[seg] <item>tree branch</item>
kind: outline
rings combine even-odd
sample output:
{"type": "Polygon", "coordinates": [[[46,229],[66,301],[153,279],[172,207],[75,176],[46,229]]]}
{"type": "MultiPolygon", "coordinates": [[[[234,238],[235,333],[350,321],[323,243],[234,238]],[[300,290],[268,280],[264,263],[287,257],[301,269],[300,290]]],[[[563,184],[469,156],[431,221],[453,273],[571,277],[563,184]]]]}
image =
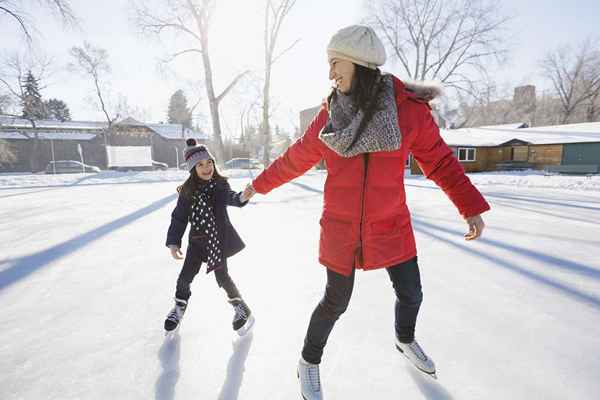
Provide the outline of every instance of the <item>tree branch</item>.
{"type": "Polygon", "coordinates": [[[220,102],[235,85],[240,79],[250,72],[250,70],[247,70],[237,75],[221,94],[216,97],[216,99],[217,103],[221,103],[220,102]]]}

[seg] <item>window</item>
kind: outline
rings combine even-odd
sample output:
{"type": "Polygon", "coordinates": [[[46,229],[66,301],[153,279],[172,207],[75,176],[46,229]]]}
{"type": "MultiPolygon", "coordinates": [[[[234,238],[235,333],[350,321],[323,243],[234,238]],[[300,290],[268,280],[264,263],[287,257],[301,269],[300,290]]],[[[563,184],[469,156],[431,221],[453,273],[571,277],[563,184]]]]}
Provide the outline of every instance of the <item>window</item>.
{"type": "Polygon", "coordinates": [[[471,162],[476,160],[476,149],[474,148],[458,148],[458,160],[464,162],[471,162]]]}

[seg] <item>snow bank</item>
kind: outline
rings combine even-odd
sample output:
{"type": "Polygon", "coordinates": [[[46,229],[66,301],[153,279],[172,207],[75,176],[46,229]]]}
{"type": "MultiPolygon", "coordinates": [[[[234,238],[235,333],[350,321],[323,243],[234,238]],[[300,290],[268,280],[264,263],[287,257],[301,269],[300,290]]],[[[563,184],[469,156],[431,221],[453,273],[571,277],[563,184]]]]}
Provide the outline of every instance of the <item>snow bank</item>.
{"type": "Polygon", "coordinates": [[[514,187],[527,188],[557,189],[564,190],[589,191],[600,191],[600,175],[588,176],[545,175],[543,171],[531,170],[518,172],[514,171],[499,172],[477,173],[468,174],[472,182],[478,186],[491,185],[506,185],[514,187]]]}
{"type": "MultiPolygon", "coordinates": [[[[133,171],[129,172],[103,171],[99,173],[59,174],[54,175],[50,174],[0,174],[0,188],[15,188],[59,186],[91,185],[104,184],[135,183],[171,182],[182,182],[187,178],[188,172],[181,170],[169,170],[165,171],[141,171],[137,172],[133,171]]],[[[227,170],[222,173],[230,178],[251,179],[259,174],[261,170],[227,170]]]]}
{"type": "MultiPolygon", "coordinates": [[[[59,174],[55,175],[39,174],[0,174],[0,188],[14,188],[87,185],[129,183],[178,182],[183,182],[189,174],[185,171],[170,170],[164,171],[127,172],[105,171],[94,174],[59,174]]],[[[580,191],[593,191],[600,192],[600,175],[589,176],[577,176],[545,175],[540,171],[530,170],[518,172],[514,171],[500,172],[476,173],[468,174],[473,183],[478,186],[495,185],[504,185],[525,188],[541,188],[580,191]]],[[[261,170],[233,169],[221,171],[223,174],[233,179],[238,179],[250,181],[259,174],[261,170]]],[[[313,171],[307,172],[306,176],[326,174],[326,171],[313,171]]],[[[426,180],[421,176],[407,176],[407,180],[426,180]]]]}

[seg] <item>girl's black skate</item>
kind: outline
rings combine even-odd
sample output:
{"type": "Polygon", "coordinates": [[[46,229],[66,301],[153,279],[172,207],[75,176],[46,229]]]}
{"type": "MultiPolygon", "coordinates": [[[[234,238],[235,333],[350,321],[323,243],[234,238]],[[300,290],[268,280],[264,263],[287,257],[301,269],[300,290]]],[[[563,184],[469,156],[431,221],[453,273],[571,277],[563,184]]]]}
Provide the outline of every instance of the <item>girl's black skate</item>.
{"type": "Polygon", "coordinates": [[[164,328],[167,333],[175,331],[179,326],[185,312],[187,305],[187,301],[180,299],[175,298],[175,306],[171,310],[168,315],[164,323],[164,328]]]}
{"type": "Polygon", "coordinates": [[[245,302],[241,298],[237,297],[228,300],[233,307],[235,312],[232,324],[233,330],[237,332],[240,336],[244,336],[252,327],[254,323],[254,318],[252,315],[251,311],[245,302]]]}

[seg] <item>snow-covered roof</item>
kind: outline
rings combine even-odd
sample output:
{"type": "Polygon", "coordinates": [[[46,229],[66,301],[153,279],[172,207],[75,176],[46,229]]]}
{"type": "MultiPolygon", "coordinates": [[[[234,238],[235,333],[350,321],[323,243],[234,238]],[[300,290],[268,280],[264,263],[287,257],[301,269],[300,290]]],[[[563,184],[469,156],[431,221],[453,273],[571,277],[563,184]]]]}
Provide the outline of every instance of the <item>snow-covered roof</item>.
{"type": "MultiPolygon", "coordinates": [[[[50,120],[36,120],[35,122],[36,128],[49,129],[61,129],[84,130],[97,130],[107,128],[107,122],[83,121],[67,121],[63,122],[50,120]]],[[[30,121],[25,119],[7,116],[0,116],[0,127],[19,128],[32,128],[32,125],[30,121]]]]}
{"type": "MultiPolygon", "coordinates": [[[[178,124],[146,123],[138,121],[132,118],[127,118],[114,125],[131,126],[142,126],[148,128],[165,139],[182,139],[182,125],[178,124]]],[[[92,130],[96,131],[107,128],[107,122],[83,121],[65,121],[65,122],[46,120],[35,121],[36,128],[41,129],[88,130],[92,130]]],[[[32,125],[30,121],[25,119],[3,115],[0,115],[0,128],[15,130],[24,128],[33,129],[32,125]]],[[[186,128],[183,133],[185,139],[193,137],[199,139],[209,139],[207,134],[186,128]]]]}
{"type": "MultiPolygon", "coordinates": [[[[146,124],[144,125],[166,139],[182,139],[182,124],[146,124]]],[[[185,139],[189,138],[204,139],[208,139],[208,137],[205,133],[191,130],[192,129],[185,128],[183,132],[183,138],[185,139]]]]}
{"type": "MultiPolygon", "coordinates": [[[[35,131],[39,139],[44,140],[76,140],[83,141],[95,139],[96,135],[88,133],[70,132],[39,131],[35,131]]],[[[27,139],[34,137],[33,132],[28,134],[23,132],[0,132],[0,139],[27,139]]]]}
{"type": "Polygon", "coordinates": [[[533,127],[525,129],[528,131],[534,131],[557,132],[574,133],[593,134],[600,135],[600,122],[589,122],[585,123],[578,123],[561,125],[557,125],[538,127],[533,127]]]}
{"type": "Polygon", "coordinates": [[[493,125],[481,126],[477,128],[486,129],[518,129],[527,128],[528,124],[525,122],[517,122],[519,123],[514,123],[497,125],[493,125]]]}
{"type": "Polygon", "coordinates": [[[23,139],[23,140],[27,139],[26,137],[17,132],[4,132],[0,131],[0,139],[23,139]]]}
{"type": "Polygon", "coordinates": [[[537,145],[552,144],[587,143],[600,142],[600,122],[588,123],[515,129],[503,128],[494,129],[488,128],[467,128],[452,130],[441,129],[440,133],[446,143],[451,146],[462,146],[485,147],[498,146],[513,140],[518,140],[537,145]]]}

